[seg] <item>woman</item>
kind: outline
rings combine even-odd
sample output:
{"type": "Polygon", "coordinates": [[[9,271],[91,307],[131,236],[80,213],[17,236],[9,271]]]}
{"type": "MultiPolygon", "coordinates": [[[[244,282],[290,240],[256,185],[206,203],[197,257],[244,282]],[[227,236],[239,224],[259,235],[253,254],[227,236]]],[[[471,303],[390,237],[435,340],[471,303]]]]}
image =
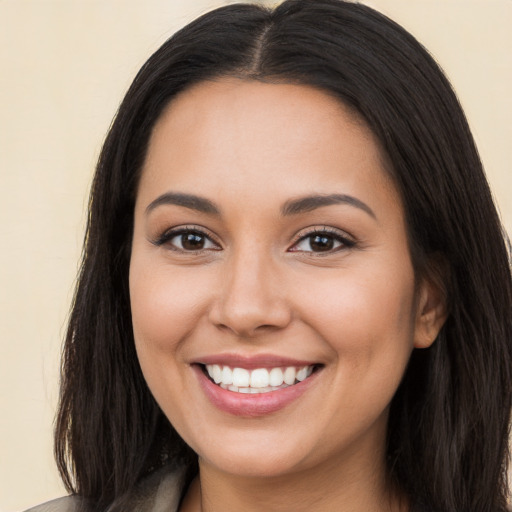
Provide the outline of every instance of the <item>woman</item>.
{"type": "Polygon", "coordinates": [[[445,77],[424,49],[400,27],[368,7],[338,0],[288,0],[274,9],[236,4],[208,13],[173,36],[145,63],[124,99],[104,145],[93,184],[85,253],[66,342],[61,401],[56,430],[56,455],[64,481],[74,495],[35,510],[167,510],[171,511],[268,510],[505,511],[507,439],[511,401],[511,275],[500,224],[465,117],[445,77]]]}

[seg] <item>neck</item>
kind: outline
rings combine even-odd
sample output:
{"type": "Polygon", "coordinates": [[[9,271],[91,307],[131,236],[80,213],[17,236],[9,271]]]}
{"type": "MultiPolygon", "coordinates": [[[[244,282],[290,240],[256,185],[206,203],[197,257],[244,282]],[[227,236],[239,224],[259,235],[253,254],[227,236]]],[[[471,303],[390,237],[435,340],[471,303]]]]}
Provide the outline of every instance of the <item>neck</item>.
{"type": "Polygon", "coordinates": [[[182,512],[223,512],[227,510],[244,510],[244,512],[260,512],[264,510],[275,512],[282,512],[286,511],[303,512],[314,510],[323,511],[335,510],[341,512],[403,512],[408,510],[407,500],[396,491],[385,476],[385,466],[383,457],[365,468],[359,467],[352,464],[341,467],[339,463],[330,465],[323,464],[321,468],[312,468],[283,476],[261,477],[248,477],[226,473],[200,460],[200,475],[192,485],[181,509],[182,512]]]}

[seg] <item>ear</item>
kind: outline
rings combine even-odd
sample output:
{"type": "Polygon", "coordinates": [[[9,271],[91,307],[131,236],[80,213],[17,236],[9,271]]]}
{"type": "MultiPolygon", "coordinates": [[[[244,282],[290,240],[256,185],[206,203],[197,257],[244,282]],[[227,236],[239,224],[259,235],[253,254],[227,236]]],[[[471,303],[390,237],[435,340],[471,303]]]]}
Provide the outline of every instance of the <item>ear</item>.
{"type": "Polygon", "coordinates": [[[441,270],[443,266],[439,260],[435,262],[431,261],[430,267],[424,275],[417,291],[417,305],[414,338],[414,348],[428,348],[433,344],[446,320],[448,313],[448,305],[447,288],[445,285],[448,273],[441,270]]]}

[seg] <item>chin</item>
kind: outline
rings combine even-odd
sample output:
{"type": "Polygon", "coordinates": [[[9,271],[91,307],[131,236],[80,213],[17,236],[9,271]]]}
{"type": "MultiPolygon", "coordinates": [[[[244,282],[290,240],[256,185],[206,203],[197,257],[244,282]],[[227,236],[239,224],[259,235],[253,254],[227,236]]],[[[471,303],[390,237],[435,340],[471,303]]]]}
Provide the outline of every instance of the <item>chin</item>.
{"type": "Polygon", "coordinates": [[[296,461],[293,456],[286,454],[281,454],[277,456],[268,454],[262,457],[262,452],[258,450],[253,450],[242,453],[229,453],[208,458],[199,457],[200,466],[203,465],[213,466],[219,471],[239,477],[244,478],[273,478],[283,476],[294,473],[299,469],[297,465],[301,461],[296,461]]]}
{"type": "Polygon", "coordinates": [[[253,429],[241,429],[237,431],[226,429],[222,436],[212,436],[212,432],[208,437],[203,435],[199,439],[208,439],[209,443],[206,447],[205,443],[191,444],[192,449],[198,454],[200,464],[215,468],[224,473],[241,477],[264,478],[284,476],[304,470],[314,466],[316,457],[322,450],[317,449],[312,441],[312,436],[290,436],[288,431],[280,431],[276,429],[270,432],[260,431],[253,429]]]}

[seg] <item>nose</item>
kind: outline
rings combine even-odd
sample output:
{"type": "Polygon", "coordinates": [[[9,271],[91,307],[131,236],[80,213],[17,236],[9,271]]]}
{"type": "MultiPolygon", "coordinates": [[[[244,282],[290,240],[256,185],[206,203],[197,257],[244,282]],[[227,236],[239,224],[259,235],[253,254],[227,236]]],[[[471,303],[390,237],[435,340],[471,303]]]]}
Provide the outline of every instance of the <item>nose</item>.
{"type": "Polygon", "coordinates": [[[222,282],[218,293],[209,314],[210,321],[220,329],[229,331],[241,338],[253,338],[265,332],[273,331],[285,328],[290,322],[292,318],[292,313],[282,278],[276,264],[269,257],[259,254],[245,252],[226,261],[224,270],[221,277],[222,282]]]}

